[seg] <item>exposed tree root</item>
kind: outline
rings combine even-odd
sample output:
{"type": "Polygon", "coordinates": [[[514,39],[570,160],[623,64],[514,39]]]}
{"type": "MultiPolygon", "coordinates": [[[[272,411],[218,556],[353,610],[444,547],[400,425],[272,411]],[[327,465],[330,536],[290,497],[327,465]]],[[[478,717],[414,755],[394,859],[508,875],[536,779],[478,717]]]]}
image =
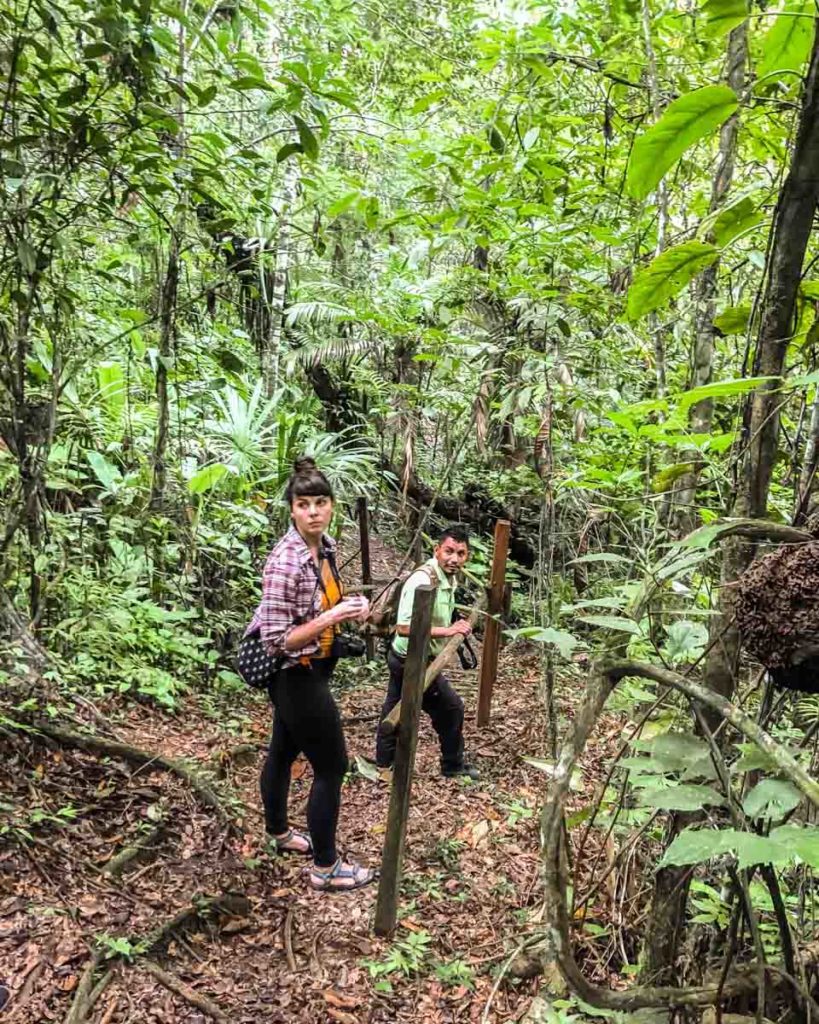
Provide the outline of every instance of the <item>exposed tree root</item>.
{"type": "Polygon", "coordinates": [[[118,757],[138,766],[155,766],[175,774],[188,784],[204,805],[215,811],[220,820],[231,823],[234,828],[238,828],[233,816],[215,790],[203,777],[200,772],[184,761],[139,748],[126,743],[90,733],[83,733],[47,722],[39,720],[28,725],[19,723],[20,728],[29,731],[32,726],[39,732],[63,745],[83,750],[89,753],[118,757]]]}
{"type": "Polygon", "coordinates": [[[94,976],[102,963],[102,954],[94,953],[83,974],[77,988],[74,999],[63,1024],[83,1024],[88,1018],[102,993],[111,981],[113,976],[109,966],[105,971],[100,979],[94,985],[94,976]]]}
{"type": "Polygon", "coordinates": [[[223,1024],[227,1024],[230,1018],[208,997],[201,993],[197,992],[174,975],[166,971],[153,961],[147,960],[141,960],[139,965],[172,992],[182,998],[192,1006],[198,1009],[214,1020],[223,1024]]]}
{"type": "Polygon", "coordinates": [[[120,878],[126,867],[143,857],[160,838],[165,828],[165,821],[163,817],[149,832],[138,838],[136,842],[126,847],[108,861],[102,868],[102,873],[113,878],[120,878]]]}
{"type": "MultiPolygon", "coordinates": [[[[752,964],[730,973],[723,983],[685,988],[638,986],[622,992],[594,985],[585,978],[574,957],[570,933],[570,918],[565,896],[568,888],[562,847],[564,832],[564,806],[574,765],[583,752],[608,697],[620,679],[634,676],[651,679],[680,691],[693,701],[712,709],[750,740],[759,745],[812,804],[819,807],[819,786],[790,755],[787,751],[738,708],[711,690],[672,671],[641,663],[622,663],[603,669],[592,683],[561,750],[541,818],[541,833],[543,837],[544,937],[538,948],[510,965],[510,973],[519,977],[547,973],[556,966],[572,990],[583,1000],[600,1008],[625,1012],[651,1007],[678,1008],[708,1005],[741,995],[753,995],[757,991],[758,965],[752,964]]],[[[784,981],[780,968],[763,964],[772,988],[781,987],[784,981]]]]}

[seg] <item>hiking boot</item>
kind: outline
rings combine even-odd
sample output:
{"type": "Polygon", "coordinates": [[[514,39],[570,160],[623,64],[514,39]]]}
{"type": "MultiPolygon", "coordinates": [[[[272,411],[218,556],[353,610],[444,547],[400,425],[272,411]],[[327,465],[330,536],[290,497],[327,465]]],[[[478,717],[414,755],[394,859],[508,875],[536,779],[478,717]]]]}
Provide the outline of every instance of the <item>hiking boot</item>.
{"type": "Polygon", "coordinates": [[[450,767],[442,767],[442,775],[446,778],[468,778],[472,781],[479,781],[481,777],[480,773],[477,768],[465,762],[459,766],[454,768],[450,767]]]}

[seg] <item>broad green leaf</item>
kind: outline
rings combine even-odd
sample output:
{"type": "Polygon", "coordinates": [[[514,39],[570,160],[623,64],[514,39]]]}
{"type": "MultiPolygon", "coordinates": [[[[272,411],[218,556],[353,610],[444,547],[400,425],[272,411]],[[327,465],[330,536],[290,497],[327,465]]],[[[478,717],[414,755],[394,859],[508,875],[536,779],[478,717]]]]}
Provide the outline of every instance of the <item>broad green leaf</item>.
{"type": "Polygon", "coordinates": [[[738,378],[722,381],[716,381],[685,392],[680,395],[678,408],[683,411],[698,402],[708,399],[714,399],[738,396],[754,390],[772,378],[768,377],[751,377],[749,378],[738,378]]]}
{"type": "Polygon", "coordinates": [[[339,216],[346,211],[356,202],[360,199],[361,195],[360,191],[356,190],[346,194],[331,204],[327,209],[327,216],[333,218],[339,216]]]}
{"type": "Polygon", "coordinates": [[[705,549],[709,547],[728,529],[733,525],[732,521],[720,521],[720,522],[708,524],[695,530],[682,539],[678,544],[682,547],[686,547],[700,549],[705,549]]]}
{"type": "Polygon", "coordinates": [[[666,466],[655,475],[652,481],[652,490],[656,493],[663,493],[669,490],[676,481],[681,477],[694,470],[695,464],[690,462],[686,462],[666,466]]]}
{"type": "Polygon", "coordinates": [[[494,126],[490,126],[488,133],[489,142],[492,149],[499,153],[503,153],[505,150],[505,141],[503,136],[499,130],[494,126]]]}
{"type": "Polygon", "coordinates": [[[301,145],[305,154],[309,159],[314,160],[318,157],[319,151],[319,145],[315,135],[311,129],[300,115],[293,114],[293,119],[297,129],[301,145]]]}
{"type": "Polygon", "coordinates": [[[629,320],[634,320],[658,308],[684,288],[689,281],[718,258],[719,252],[715,246],[697,241],[690,241],[669,249],[657,256],[651,263],[636,274],[628,293],[627,312],[629,320]]]}
{"type": "Polygon", "coordinates": [[[714,326],[725,336],[744,333],[747,329],[751,313],[751,307],[748,303],[737,306],[726,307],[714,320],[714,326]]]}
{"type": "Polygon", "coordinates": [[[574,648],[578,646],[580,640],[570,633],[550,627],[545,627],[529,634],[528,638],[538,643],[553,645],[558,648],[559,653],[566,659],[570,658],[574,648]]]}
{"type": "Polygon", "coordinates": [[[814,0],[793,0],[785,5],[762,40],[762,57],[757,69],[757,81],[776,72],[800,72],[805,64],[813,42],[815,15],[814,0]]]}
{"type": "Polygon", "coordinates": [[[733,830],[717,830],[686,828],[676,837],[666,851],[659,866],[696,864],[704,862],[715,856],[728,852],[731,848],[733,830]]]}
{"type": "Polygon", "coordinates": [[[36,249],[25,239],[21,238],[18,243],[17,250],[19,261],[24,271],[28,275],[33,275],[36,269],[37,257],[36,249]]]}
{"type": "Polygon", "coordinates": [[[125,381],[122,367],[119,362],[109,361],[97,365],[97,377],[102,399],[112,412],[118,415],[123,409],[125,402],[125,381]]]}
{"type": "Polygon", "coordinates": [[[748,793],[743,801],[743,809],[749,817],[759,817],[779,819],[798,806],[802,798],[801,794],[792,783],[782,779],[769,778],[761,781],[748,793]]]}
{"type": "Polygon", "coordinates": [[[265,79],[251,75],[244,75],[229,82],[228,86],[233,89],[239,91],[250,91],[254,90],[269,91],[275,91],[275,87],[265,79]]]}
{"type": "Polygon", "coordinates": [[[734,113],[738,105],[736,94],[728,86],[715,85],[702,87],[671,102],[657,122],[635,140],[629,161],[626,179],[626,189],[635,199],[643,199],[655,188],[665,174],[687,149],[708,135],[734,113]]]}
{"type": "Polygon", "coordinates": [[[757,835],[749,832],[733,831],[733,849],[737,857],[737,864],[739,868],[743,868],[762,863],[787,863],[791,858],[792,852],[774,839],[757,835]]]}
{"type": "Polygon", "coordinates": [[[746,196],[738,202],[723,209],[717,217],[712,228],[716,245],[721,248],[725,247],[739,235],[758,225],[764,220],[765,214],[750,197],[746,196]]]}
{"type": "Polygon", "coordinates": [[[815,869],[819,869],[819,828],[812,826],[802,826],[794,824],[786,824],[770,830],[770,838],[782,847],[790,851],[792,855],[815,869]]]}
{"type": "Polygon", "coordinates": [[[584,555],[570,561],[568,564],[572,565],[602,563],[616,563],[632,565],[634,560],[615,553],[603,552],[584,555]]]}
{"type": "Polygon", "coordinates": [[[700,9],[706,20],[702,30],[702,35],[707,38],[716,38],[730,31],[744,21],[748,17],[747,0],[706,0],[700,9]]]}
{"type": "Polygon", "coordinates": [[[230,467],[222,463],[213,463],[198,471],[188,482],[188,487],[190,492],[194,494],[202,493],[211,489],[230,471],[230,467]]]}
{"type": "Polygon", "coordinates": [[[624,617],[612,616],[602,616],[579,616],[579,621],[595,626],[606,629],[622,631],[635,635],[641,635],[640,625],[633,620],[624,617]]]}
{"type": "Polygon", "coordinates": [[[681,771],[700,761],[706,760],[710,762],[710,750],[706,741],[689,733],[668,732],[649,739],[636,741],[631,745],[637,750],[649,752],[657,767],[662,771],[681,771]]]}
{"type": "Polygon", "coordinates": [[[724,798],[709,786],[689,784],[683,784],[674,786],[667,786],[660,789],[644,790],[639,793],[638,802],[642,805],[664,810],[676,810],[691,811],[698,810],[706,806],[720,806],[724,804],[724,798]]]}
{"type": "Polygon", "coordinates": [[[87,451],[86,456],[87,460],[99,482],[109,491],[114,489],[122,482],[122,478],[119,469],[105,458],[102,454],[96,451],[87,451]]]}
{"type": "Polygon", "coordinates": [[[302,143],[292,142],[284,145],[279,149],[276,155],[276,159],[277,163],[281,163],[289,157],[295,154],[304,152],[302,143]]]}

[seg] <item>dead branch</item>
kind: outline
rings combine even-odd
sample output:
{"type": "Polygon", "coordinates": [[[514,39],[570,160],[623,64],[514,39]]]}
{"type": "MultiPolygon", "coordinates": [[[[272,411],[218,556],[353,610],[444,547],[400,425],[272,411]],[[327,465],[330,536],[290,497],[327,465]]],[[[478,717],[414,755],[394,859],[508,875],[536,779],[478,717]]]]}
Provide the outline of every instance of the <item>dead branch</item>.
{"type": "Polygon", "coordinates": [[[298,967],[293,948],[292,934],[293,928],[294,909],[292,905],[288,910],[284,921],[283,930],[284,943],[288,965],[292,972],[296,972],[298,967]]]}
{"type": "Polygon", "coordinates": [[[205,1014],[221,1024],[227,1024],[230,1018],[208,997],[201,993],[197,992],[174,975],[166,971],[153,961],[147,960],[141,960],[140,965],[157,980],[168,989],[205,1014]]]}
{"type": "MultiPolygon", "coordinates": [[[[48,722],[38,720],[32,724],[36,730],[63,745],[73,747],[94,754],[101,754],[122,759],[139,766],[154,766],[175,774],[193,789],[203,804],[214,810],[220,820],[233,823],[233,827],[237,827],[232,816],[212,786],[204,779],[199,771],[183,761],[136,747],[129,744],[90,733],[82,733],[48,722]]],[[[20,724],[20,728],[25,729],[24,725],[20,724]]]]}

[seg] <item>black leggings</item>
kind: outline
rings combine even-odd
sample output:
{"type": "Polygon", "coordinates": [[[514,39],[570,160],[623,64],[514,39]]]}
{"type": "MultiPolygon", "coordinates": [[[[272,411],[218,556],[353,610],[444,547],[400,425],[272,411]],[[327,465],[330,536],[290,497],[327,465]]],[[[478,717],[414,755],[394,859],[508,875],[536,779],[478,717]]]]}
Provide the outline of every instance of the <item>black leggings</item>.
{"type": "Polygon", "coordinates": [[[333,865],[337,858],[335,836],[339,810],[341,786],[348,764],[339,710],[329,690],[329,681],[335,662],[328,659],[326,665],[315,661],[310,668],[299,665],[279,673],[269,690],[274,709],[273,730],[268,754],[261,775],[261,790],[268,833],[281,835],[288,830],[287,807],[292,765],[299,753],[304,753],[313,769],[314,777],[307,808],[307,821],[314,849],[314,862],[321,866],[333,865]]]}

